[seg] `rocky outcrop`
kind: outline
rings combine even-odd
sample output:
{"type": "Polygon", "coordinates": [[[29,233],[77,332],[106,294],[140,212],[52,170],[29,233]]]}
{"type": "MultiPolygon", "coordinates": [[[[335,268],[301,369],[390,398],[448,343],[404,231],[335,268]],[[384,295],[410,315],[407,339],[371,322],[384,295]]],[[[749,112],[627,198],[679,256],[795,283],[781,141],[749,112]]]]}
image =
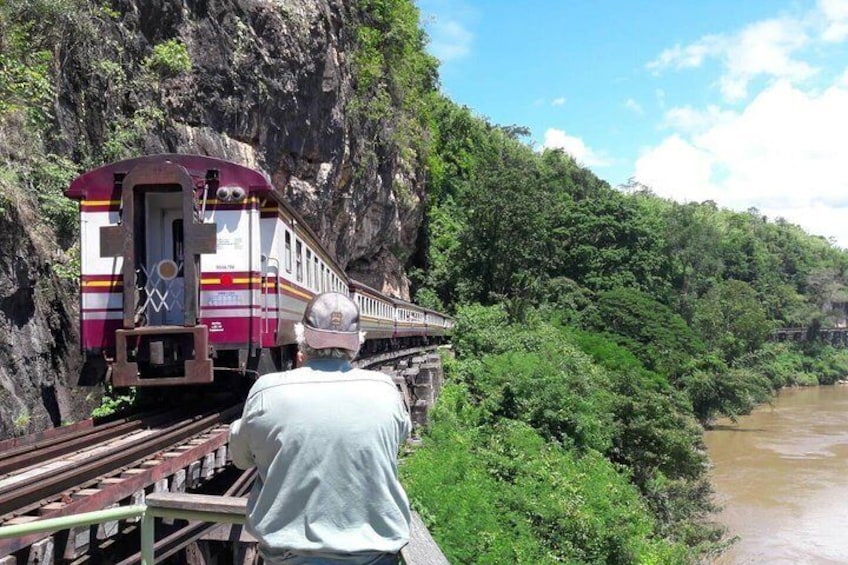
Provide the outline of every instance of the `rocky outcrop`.
{"type": "MultiPolygon", "coordinates": [[[[79,12],[60,12],[56,23],[39,22],[38,29],[47,28],[55,69],[55,100],[50,127],[29,134],[28,143],[4,143],[0,168],[33,170],[30,152],[36,144],[41,156],[52,153],[79,165],[79,171],[121,158],[164,152],[197,153],[220,157],[265,170],[352,277],[402,298],[408,298],[409,288],[403,265],[412,252],[423,214],[423,165],[392,142],[394,122],[391,114],[369,115],[368,100],[357,99],[353,66],[356,32],[362,17],[354,2],[341,0],[91,0],[68,4],[79,12]]],[[[79,374],[77,289],[53,273],[57,247],[55,235],[38,227],[37,199],[32,188],[22,197],[14,197],[14,187],[0,187],[0,437],[17,435],[85,417],[99,400],[100,390],[74,389],[79,374]]],[[[0,136],[26,129],[23,118],[12,128],[7,114],[0,123],[0,136]]]]}
{"type": "Polygon", "coordinates": [[[0,220],[0,277],[0,438],[11,437],[86,418],[99,402],[99,391],[75,388],[81,362],[78,347],[77,297],[67,283],[55,275],[49,259],[53,254],[45,235],[32,228],[38,224],[32,204],[25,199],[4,201],[0,220]]]}
{"type": "Polygon", "coordinates": [[[405,162],[391,144],[381,141],[393,127],[389,120],[357,119],[351,109],[368,102],[354,99],[352,64],[359,15],[351,2],[342,0],[133,0],[121,2],[112,17],[96,19],[98,41],[69,43],[63,70],[58,112],[62,150],[84,162],[87,148],[104,146],[137,133],[142,153],[179,152],[210,154],[264,169],[299,211],[344,268],[355,264],[354,274],[370,285],[408,299],[408,285],[402,265],[411,253],[423,214],[423,177],[420,164],[405,162]],[[154,48],[172,39],[186,45],[191,64],[190,70],[169,71],[152,63],[154,48]],[[146,124],[144,131],[134,131],[140,121],[146,124]]]}

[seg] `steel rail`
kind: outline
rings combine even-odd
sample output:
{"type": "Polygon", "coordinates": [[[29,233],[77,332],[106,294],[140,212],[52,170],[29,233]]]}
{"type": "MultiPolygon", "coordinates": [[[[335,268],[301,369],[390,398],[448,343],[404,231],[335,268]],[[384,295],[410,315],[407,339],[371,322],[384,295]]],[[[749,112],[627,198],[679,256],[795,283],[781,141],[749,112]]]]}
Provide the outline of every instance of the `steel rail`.
{"type": "Polygon", "coordinates": [[[147,414],[119,419],[105,424],[71,432],[65,435],[58,435],[48,440],[20,446],[0,453],[0,476],[6,476],[13,471],[19,471],[50,459],[78,451],[98,443],[109,440],[132,431],[159,425],[177,415],[177,411],[172,411],[165,413],[147,414]]]}
{"type": "Polygon", "coordinates": [[[230,421],[240,413],[242,407],[238,405],[219,412],[214,412],[181,421],[159,434],[139,439],[121,448],[119,452],[106,455],[83,463],[71,469],[60,472],[27,486],[12,485],[0,490],[0,517],[12,514],[31,504],[57,497],[68,490],[84,486],[95,479],[148,458],[163,450],[188,439],[218,424],[230,421]]]}
{"type": "MultiPolygon", "coordinates": [[[[46,512],[39,510],[40,504],[33,505],[24,512],[38,511],[42,518],[46,519],[98,511],[112,504],[117,504],[130,499],[158,481],[170,477],[180,469],[187,469],[194,462],[198,461],[227,443],[228,424],[219,424],[196,436],[189,442],[183,442],[169,450],[161,460],[147,458],[142,461],[158,460],[160,464],[133,467],[141,472],[117,476],[118,470],[110,474],[116,481],[104,484],[94,481],[88,486],[96,486],[98,492],[74,499],[64,500],[61,505],[46,512]]],[[[7,539],[0,539],[0,556],[9,555],[44,538],[44,534],[30,534],[19,538],[7,539]]]]}

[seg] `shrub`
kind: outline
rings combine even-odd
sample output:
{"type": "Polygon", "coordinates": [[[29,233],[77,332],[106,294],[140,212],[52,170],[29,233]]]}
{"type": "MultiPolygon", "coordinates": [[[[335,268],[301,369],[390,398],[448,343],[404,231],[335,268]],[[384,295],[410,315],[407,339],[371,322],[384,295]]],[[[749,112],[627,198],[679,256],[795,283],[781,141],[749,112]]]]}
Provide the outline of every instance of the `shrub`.
{"type": "Polygon", "coordinates": [[[184,72],[188,72],[192,66],[191,59],[186,45],[177,39],[171,39],[154,46],[152,55],[146,59],[145,66],[163,76],[172,76],[184,72]]]}
{"type": "Polygon", "coordinates": [[[136,388],[131,388],[126,392],[122,394],[118,394],[114,389],[109,388],[103,396],[101,401],[101,405],[92,410],[91,416],[94,418],[104,418],[116,414],[124,413],[133,408],[136,400],[136,388]]]}
{"type": "Polygon", "coordinates": [[[638,492],[612,464],[596,452],[591,451],[581,456],[548,442],[527,424],[503,417],[485,425],[486,416],[469,402],[465,388],[448,384],[436,406],[424,444],[405,460],[402,469],[403,481],[413,503],[450,561],[457,563],[633,563],[642,562],[675,563],[682,550],[674,544],[652,537],[653,520],[640,500],[638,492]]]}

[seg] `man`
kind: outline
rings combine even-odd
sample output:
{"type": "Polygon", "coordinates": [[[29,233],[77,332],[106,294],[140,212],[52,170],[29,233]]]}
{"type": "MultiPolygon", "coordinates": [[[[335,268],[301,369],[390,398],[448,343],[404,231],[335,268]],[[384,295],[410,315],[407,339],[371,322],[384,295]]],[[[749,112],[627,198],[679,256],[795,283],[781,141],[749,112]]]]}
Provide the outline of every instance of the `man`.
{"type": "Polygon", "coordinates": [[[397,454],[412,425],[401,397],[391,378],[382,373],[352,368],[350,363],[355,357],[365,336],[359,332],[359,310],[353,301],[340,293],[324,293],[311,299],[295,332],[306,365],[291,371],[264,375],[251,387],[241,419],[231,424],[229,442],[232,460],[238,468],[258,467],[258,477],[248,500],[247,529],[259,542],[260,554],[268,565],[385,565],[398,563],[398,552],[409,540],[410,509],[406,495],[397,477],[397,454]]]}

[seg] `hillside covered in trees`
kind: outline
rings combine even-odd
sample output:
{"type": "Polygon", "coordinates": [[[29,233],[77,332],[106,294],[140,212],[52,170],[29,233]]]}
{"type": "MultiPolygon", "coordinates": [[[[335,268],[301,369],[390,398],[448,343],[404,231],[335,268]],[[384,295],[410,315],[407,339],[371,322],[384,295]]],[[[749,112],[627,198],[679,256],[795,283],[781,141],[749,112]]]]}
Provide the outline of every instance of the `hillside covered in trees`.
{"type": "MultiPolygon", "coordinates": [[[[76,212],[60,191],[77,172],[112,159],[161,150],[207,152],[267,169],[351,270],[396,282],[398,265],[404,265],[415,301],[455,315],[454,358],[447,363],[448,382],[422,445],[403,461],[404,482],[416,507],[452,563],[688,563],[722,550],[722,527],[709,521],[713,506],[701,433],[716,417],[741,415],[785,385],[831,383],[848,375],[848,354],[813,340],[804,344],[773,343],[774,328],[789,326],[817,329],[832,324],[832,305],[846,301],[848,253],[780,219],[765,218],[756,210],[732,212],[711,201],[682,204],[657,197],[645,186],[612,187],[561,151],[539,151],[527,143],[525,128],[492,124],[438,92],[438,64],[426,51],[426,41],[412,0],[327,1],[320,15],[311,2],[281,2],[279,8],[247,2],[211,2],[193,11],[181,2],[30,0],[0,4],[0,211],[14,219],[0,225],[9,235],[29,225],[41,248],[56,243],[36,269],[21,269],[25,257],[0,254],[3,316],[29,314],[20,287],[52,297],[75,277],[76,212]],[[214,61],[195,29],[217,29],[202,12],[207,8],[231,29],[216,45],[227,57],[214,61]],[[276,28],[298,31],[305,42],[282,51],[270,45],[276,28]],[[370,218],[388,209],[379,221],[353,225],[351,218],[370,218]],[[116,39],[134,37],[126,49],[116,39]],[[287,136],[272,128],[282,123],[287,136]]],[[[59,299],[42,309],[60,318],[39,334],[23,319],[14,333],[30,346],[51,329],[59,354],[73,355],[72,302],[59,299]]],[[[49,366],[70,364],[39,350],[31,355],[49,366]]],[[[12,370],[0,371],[5,385],[19,378],[12,370]]],[[[3,341],[0,359],[15,348],[3,341]]]]}
{"type": "Polygon", "coordinates": [[[807,327],[810,335],[834,323],[833,305],[845,301],[846,252],[782,220],[771,221],[754,210],[733,213],[711,202],[681,204],[657,197],[644,186],[612,187],[559,151],[537,151],[523,142],[521,128],[496,126],[434,93],[433,132],[426,239],[412,273],[417,300],[456,313],[456,363],[424,448],[413,455],[406,472],[411,493],[449,555],[461,563],[688,563],[721,551],[726,544],[720,524],[711,523],[712,502],[701,432],[718,417],[743,415],[784,386],[834,383],[848,375],[848,353],[814,340],[804,344],[773,343],[776,327],[807,327]]]}
{"type": "Polygon", "coordinates": [[[794,344],[772,342],[774,329],[803,326],[812,337],[844,314],[833,307],[847,300],[848,253],[784,220],[766,218],[755,209],[735,213],[710,201],[682,204],[655,196],[647,186],[612,187],[561,151],[540,151],[528,144],[523,127],[494,125],[436,92],[430,92],[426,118],[431,130],[426,228],[410,269],[416,301],[456,313],[455,359],[450,368],[450,381],[425,443],[408,461],[405,478],[415,501],[448,555],[457,563],[687,563],[720,552],[727,543],[720,524],[711,523],[713,507],[701,432],[718,417],[745,414],[783,386],[833,383],[848,375],[848,354],[818,341],[794,344]]]}

